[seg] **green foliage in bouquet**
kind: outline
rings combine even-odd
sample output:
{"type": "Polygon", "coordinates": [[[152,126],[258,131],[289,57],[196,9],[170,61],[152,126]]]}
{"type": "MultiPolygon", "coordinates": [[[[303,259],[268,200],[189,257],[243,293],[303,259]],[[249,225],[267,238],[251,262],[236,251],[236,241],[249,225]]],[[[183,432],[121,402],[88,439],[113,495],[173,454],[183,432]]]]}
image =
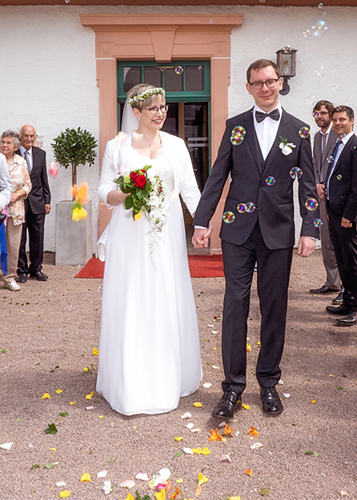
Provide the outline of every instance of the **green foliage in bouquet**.
{"type": "Polygon", "coordinates": [[[147,170],[151,168],[151,165],[147,165],[142,169],[136,170],[124,175],[119,176],[115,181],[119,186],[123,193],[130,193],[125,200],[125,208],[128,209],[133,208],[133,216],[134,220],[140,219],[143,211],[150,213],[151,209],[149,201],[150,201],[150,195],[153,190],[152,182],[147,175],[147,170]]]}

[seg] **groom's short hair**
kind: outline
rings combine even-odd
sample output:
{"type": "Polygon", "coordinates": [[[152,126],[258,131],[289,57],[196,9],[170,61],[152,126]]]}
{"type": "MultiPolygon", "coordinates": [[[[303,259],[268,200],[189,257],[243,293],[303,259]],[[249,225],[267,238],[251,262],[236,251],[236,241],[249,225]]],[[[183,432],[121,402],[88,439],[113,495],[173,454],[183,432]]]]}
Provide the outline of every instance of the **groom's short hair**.
{"type": "Polygon", "coordinates": [[[272,66],[275,71],[278,78],[280,78],[277,65],[273,61],[266,59],[260,59],[251,63],[247,70],[246,74],[247,78],[247,83],[251,83],[250,82],[251,71],[261,69],[270,66],[272,66]]]}

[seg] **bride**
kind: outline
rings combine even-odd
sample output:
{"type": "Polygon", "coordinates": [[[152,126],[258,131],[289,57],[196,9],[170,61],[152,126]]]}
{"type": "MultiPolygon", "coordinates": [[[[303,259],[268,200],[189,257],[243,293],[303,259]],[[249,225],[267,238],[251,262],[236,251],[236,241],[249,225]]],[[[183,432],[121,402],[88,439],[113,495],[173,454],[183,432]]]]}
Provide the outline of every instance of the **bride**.
{"type": "Polygon", "coordinates": [[[198,389],[202,375],[196,311],[188,266],[184,223],[179,194],[181,196],[191,214],[195,212],[200,196],[188,151],[183,140],[160,131],[166,119],[168,107],[165,100],[165,90],[150,85],[138,84],[129,91],[126,107],[129,111],[127,120],[133,124],[132,131],[125,134],[121,131],[116,138],[108,142],[105,153],[99,187],[99,196],[113,211],[108,230],[106,249],[97,391],[107,400],[113,409],[125,415],[163,413],[174,409],[178,406],[180,397],[189,395],[198,389]],[[118,176],[149,165],[148,176],[152,181],[159,176],[164,190],[164,201],[160,216],[163,222],[160,232],[154,230],[145,211],[140,219],[134,221],[132,209],[126,210],[124,204],[126,196],[114,181],[118,176]]]}

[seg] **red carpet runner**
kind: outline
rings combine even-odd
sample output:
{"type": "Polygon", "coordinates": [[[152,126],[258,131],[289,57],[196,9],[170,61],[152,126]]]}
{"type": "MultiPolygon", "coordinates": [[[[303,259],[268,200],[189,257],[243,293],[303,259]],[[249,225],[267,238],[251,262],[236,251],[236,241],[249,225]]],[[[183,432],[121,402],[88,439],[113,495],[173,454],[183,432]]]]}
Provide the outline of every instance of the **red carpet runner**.
{"type": "MultiPolygon", "coordinates": [[[[189,255],[188,257],[190,272],[192,278],[215,277],[224,277],[222,255],[189,255]]],[[[104,263],[94,257],[89,260],[85,266],[75,277],[78,278],[102,278],[104,271],[104,263]]]]}

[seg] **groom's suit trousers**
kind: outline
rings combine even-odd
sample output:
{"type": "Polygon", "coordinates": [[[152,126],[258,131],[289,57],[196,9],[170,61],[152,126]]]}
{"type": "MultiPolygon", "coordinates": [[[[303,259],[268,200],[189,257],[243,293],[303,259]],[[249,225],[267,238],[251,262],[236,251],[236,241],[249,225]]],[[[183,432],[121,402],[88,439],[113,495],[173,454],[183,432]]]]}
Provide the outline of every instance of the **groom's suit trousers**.
{"type": "Polygon", "coordinates": [[[222,241],[222,248],[226,286],[224,302],[222,333],[222,351],[225,379],[222,384],[223,390],[231,389],[240,394],[246,387],[246,360],[247,322],[249,310],[251,284],[256,262],[258,267],[257,280],[257,289],[260,303],[261,321],[261,347],[257,361],[256,376],[261,387],[274,387],[279,381],[281,374],[279,366],[283,352],[285,332],[289,278],[292,259],[292,247],[281,249],[271,250],[265,245],[258,221],[247,241],[241,245],[236,245],[226,241],[222,241]]]}

